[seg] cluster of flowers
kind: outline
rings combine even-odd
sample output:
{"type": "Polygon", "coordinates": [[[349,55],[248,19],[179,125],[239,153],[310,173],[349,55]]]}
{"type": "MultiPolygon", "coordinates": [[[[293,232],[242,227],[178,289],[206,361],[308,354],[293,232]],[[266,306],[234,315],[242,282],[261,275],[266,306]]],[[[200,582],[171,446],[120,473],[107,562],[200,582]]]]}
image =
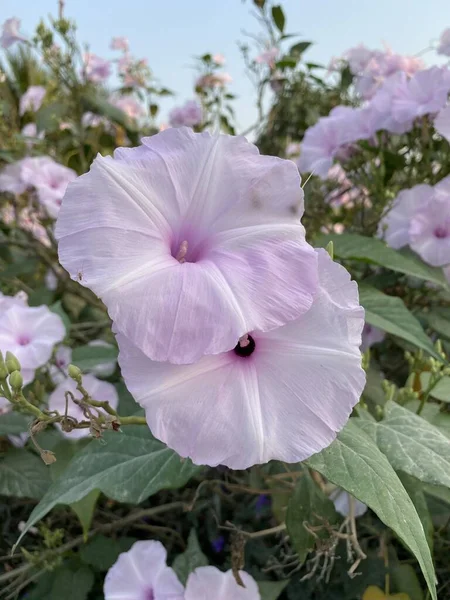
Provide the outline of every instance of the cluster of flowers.
{"type": "Polygon", "coordinates": [[[77,178],[76,172],[54,161],[51,157],[42,156],[40,157],[27,157],[10,165],[6,166],[0,174],[0,192],[8,192],[15,195],[20,195],[29,190],[35,191],[37,201],[50,218],[56,218],[59,211],[64,194],[69,183],[77,178]]]}
{"type": "Polygon", "coordinates": [[[352,144],[360,140],[366,140],[376,143],[375,133],[382,130],[397,134],[405,133],[413,128],[415,119],[427,115],[439,113],[435,122],[438,131],[448,135],[450,115],[446,106],[450,89],[450,70],[445,67],[432,67],[418,72],[409,79],[404,71],[395,73],[386,79],[368,103],[360,108],[345,106],[334,107],[329,116],[320,119],[317,124],[307,130],[301,146],[301,153],[297,163],[301,172],[312,172],[323,179],[327,178],[334,159],[344,160],[352,155],[352,144]]]}
{"type": "MultiPolygon", "coordinates": [[[[10,352],[19,360],[24,386],[34,381],[36,369],[46,366],[52,356],[55,345],[61,343],[65,336],[65,328],[61,318],[46,306],[28,307],[26,294],[21,292],[15,296],[5,296],[0,293],[0,352],[4,354],[10,352]]],[[[81,398],[75,383],[68,375],[68,368],[72,358],[72,349],[61,344],[56,351],[53,362],[48,368],[49,375],[56,387],[49,397],[48,408],[53,411],[65,412],[65,394],[69,390],[75,398],[81,398]]],[[[115,409],[118,405],[118,394],[113,385],[96,377],[107,377],[114,372],[116,365],[114,361],[92,367],[83,378],[83,386],[91,396],[109,403],[115,409]]],[[[74,403],[71,407],[71,415],[80,421],[84,418],[82,409],[74,403]]],[[[0,414],[11,410],[12,404],[4,398],[0,398],[0,414]]],[[[77,429],[70,433],[71,439],[89,435],[88,429],[77,429]]],[[[94,340],[88,345],[112,347],[102,340],[94,340]]],[[[62,435],[69,436],[66,432],[62,431],[62,435]]],[[[13,438],[14,444],[19,441],[13,438]]],[[[26,441],[27,435],[22,441],[26,441]]]]}
{"type": "Polygon", "coordinates": [[[224,573],[211,566],[199,567],[190,574],[184,588],[173,569],[167,565],[167,553],[163,545],[157,541],[137,541],[129,551],[121,554],[116,562],[107,573],[104,585],[105,600],[118,600],[123,598],[151,600],[161,598],[169,598],[173,600],[209,600],[213,598],[217,600],[257,600],[261,598],[256,581],[247,573],[243,571],[238,571],[243,585],[238,584],[231,570],[224,573]]]}
{"type": "Polygon", "coordinates": [[[305,240],[304,228],[289,207],[304,204],[298,169],[292,161],[259,155],[258,149],[243,138],[194,132],[186,127],[167,130],[143,140],[141,147],[116,149],[113,157],[97,157],[88,173],[69,184],[56,225],[60,262],[75,280],[83,264],[82,284],[92,289],[108,307],[119,347],[119,361],[127,387],[144,409],[152,433],[184,457],[190,457],[196,464],[223,465],[238,469],[275,459],[296,463],[327,446],[345,424],[365,385],[359,348],[364,320],[355,284],[345,269],[333,262],[324,250],[314,250],[305,240]]]}

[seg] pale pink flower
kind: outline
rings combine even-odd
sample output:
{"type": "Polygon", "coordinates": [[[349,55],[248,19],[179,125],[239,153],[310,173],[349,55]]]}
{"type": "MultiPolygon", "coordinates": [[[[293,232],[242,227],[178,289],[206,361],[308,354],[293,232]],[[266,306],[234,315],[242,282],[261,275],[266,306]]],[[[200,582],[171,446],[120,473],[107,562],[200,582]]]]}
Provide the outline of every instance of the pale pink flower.
{"type": "Polygon", "coordinates": [[[349,67],[352,73],[356,75],[364,72],[367,67],[373,56],[373,51],[372,51],[362,44],[350,49],[345,53],[344,57],[348,61],[349,67]]]}
{"type": "Polygon", "coordinates": [[[86,78],[90,81],[94,83],[101,83],[107,80],[111,73],[111,62],[107,60],[101,58],[94,54],[90,53],[85,53],[84,56],[85,70],[86,78]]]}
{"type": "Polygon", "coordinates": [[[296,157],[300,154],[301,148],[301,144],[298,142],[292,142],[287,145],[285,153],[288,158],[296,157]]]}
{"type": "Polygon", "coordinates": [[[450,28],[446,28],[442,33],[439,40],[439,44],[437,48],[437,53],[442,55],[449,56],[450,56],[450,28]]]}
{"type": "Polygon", "coordinates": [[[245,588],[238,584],[232,571],[222,572],[214,566],[206,566],[195,569],[189,576],[186,585],[184,600],[260,600],[261,598],[256,581],[247,573],[243,571],[238,571],[245,588]]]}
{"type": "Polygon", "coordinates": [[[201,105],[194,100],[186,102],[183,106],[176,107],[170,112],[169,117],[170,125],[173,127],[177,127],[184,126],[193,127],[200,124],[203,118],[203,113],[201,105]]]}
{"type": "Polygon", "coordinates": [[[274,459],[291,463],[302,461],[329,445],[346,422],[364,387],[365,375],[361,367],[360,345],[365,311],[359,306],[357,286],[343,267],[332,261],[326,251],[318,250],[320,286],[311,309],[296,320],[269,332],[250,331],[248,337],[244,336],[232,351],[202,358],[192,365],[177,365],[152,361],[122,334],[117,334],[121,370],[128,389],[145,410],[147,422],[153,434],[183,457],[190,457],[195,464],[225,465],[233,469],[242,469],[274,459]]]}
{"type": "Polygon", "coordinates": [[[425,184],[421,184],[409,189],[401,191],[394,201],[392,207],[384,218],[380,222],[378,232],[379,236],[384,238],[389,246],[393,248],[398,249],[408,245],[410,240],[409,235],[409,230],[411,221],[415,214],[426,205],[428,201],[433,195],[433,188],[425,184]]]}
{"type": "Polygon", "coordinates": [[[224,65],[226,61],[224,55],[219,53],[212,55],[212,59],[215,64],[219,66],[223,66],[224,65]]]}
{"type": "Polygon", "coordinates": [[[8,48],[16,42],[27,40],[19,33],[20,23],[21,23],[20,19],[14,17],[6,20],[3,24],[2,29],[2,33],[0,37],[0,46],[6,49],[8,48]]]}
{"type": "MultiPolygon", "coordinates": [[[[337,512],[343,516],[346,517],[350,516],[351,511],[350,509],[351,495],[347,492],[341,488],[336,488],[330,495],[330,499],[332,500],[334,505],[337,512]]],[[[353,516],[357,518],[363,515],[367,512],[368,507],[366,505],[355,498],[353,498],[353,516]]]]}
{"type": "Polygon", "coordinates": [[[12,194],[19,195],[25,192],[27,188],[27,184],[22,180],[21,174],[22,164],[29,159],[24,159],[8,165],[0,172],[0,192],[8,192],[12,194]]]}
{"type": "Polygon", "coordinates": [[[385,332],[373,326],[366,322],[363,329],[362,336],[361,351],[364,352],[374,344],[382,342],[385,338],[385,332]]]}
{"type": "Polygon", "coordinates": [[[124,112],[129,118],[134,119],[138,119],[144,117],[146,113],[144,108],[140,102],[132,95],[125,95],[127,96],[114,97],[110,99],[111,104],[112,104],[124,112]]]}
{"type": "Polygon", "coordinates": [[[450,142],[450,105],[442,109],[438,114],[434,122],[434,125],[437,132],[448,141],[450,142]]]}
{"type": "Polygon", "coordinates": [[[25,207],[19,212],[18,224],[20,228],[31,233],[40,243],[47,247],[52,246],[46,230],[41,221],[42,216],[35,211],[33,207],[25,207]]]}
{"type": "Polygon", "coordinates": [[[331,112],[330,116],[322,118],[313,126],[306,131],[301,147],[300,157],[297,164],[299,168],[300,172],[311,172],[323,179],[326,178],[329,170],[333,164],[333,159],[341,150],[344,146],[355,139],[358,124],[356,120],[352,109],[348,110],[351,107],[338,107],[342,110],[331,112]]]}
{"type": "Polygon", "coordinates": [[[227,84],[232,82],[232,77],[227,73],[213,73],[211,74],[204,75],[197,79],[195,86],[199,88],[206,88],[225,87],[227,84]]]}
{"type": "Polygon", "coordinates": [[[407,85],[407,78],[404,72],[398,72],[386,78],[370,101],[366,110],[372,113],[371,118],[376,130],[385,130],[397,134],[402,134],[412,129],[413,123],[413,118],[407,118],[404,120],[396,120],[393,115],[392,110],[392,105],[398,89],[407,85]]]}
{"type": "Polygon", "coordinates": [[[22,136],[26,138],[25,143],[28,149],[32,148],[38,141],[44,138],[45,133],[46,132],[42,131],[38,133],[36,123],[29,123],[22,128],[21,132],[22,136]]]}
{"type": "Polygon", "coordinates": [[[113,37],[111,41],[110,48],[113,50],[120,50],[126,53],[129,49],[129,42],[127,38],[125,37],[113,37]]]}
{"type": "Polygon", "coordinates": [[[276,60],[279,55],[280,51],[277,47],[271,47],[266,50],[259,55],[255,58],[255,62],[261,64],[266,64],[272,69],[274,68],[276,60]]]}
{"type": "Polygon", "coordinates": [[[48,156],[31,158],[22,166],[21,173],[22,180],[28,185],[36,189],[39,201],[46,210],[48,214],[51,218],[56,218],[58,214],[65,192],[69,183],[75,180],[77,176],[76,172],[71,169],[57,163],[48,156]]]}
{"type": "Polygon", "coordinates": [[[52,269],[48,269],[45,275],[44,279],[46,288],[51,291],[55,291],[57,289],[58,283],[58,279],[53,270],[52,269]]]}
{"type": "Polygon", "coordinates": [[[72,361],[72,349],[68,346],[60,345],[57,350],[54,357],[54,364],[51,365],[49,369],[49,375],[55,385],[59,384],[67,379],[68,375],[68,368],[72,361]]]}
{"type": "Polygon", "coordinates": [[[184,363],[192,362],[204,355],[232,349],[242,335],[255,329],[269,330],[297,317],[311,306],[317,286],[317,256],[306,242],[298,214],[294,216],[288,207],[300,205],[303,213],[303,194],[297,169],[291,161],[260,155],[256,147],[242,137],[196,133],[185,127],[169,129],[154,136],[142,139],[143,145],[133,149],[117,149],[113,157],[98,157],[87,174],[69,186],[56,227],[60,261],[74,279],[83,263],[83,284],[92,289],[105,303],[116,327],[153,359],[184,363]]]}
{"type": "Polygon", "coordinates": [[[46,89],[42,86],[30,86],[20,99],[19,113],[22,115],[29,111],[32,112],[37,112],[41,106],[44,98],[46,94],[46,89]]]}
{"type": "Polygon", "coordinates": [[[104,592],[105,600],[185,600],[183,587],[179,581],[173,569],[166,565],[167,553],[160,541],[149,540],[151,541],[136,541],[129,551],[120,554],[117,560],[107,573],[104,584],[104,592]]]}
{"type": "Polygon", "coordinates": [[[431,113],[439,112],[447,102],[448,94],[450,90],[450,72],[447,68],[437,67],[431,67],[431,68],[417,72],[412,78],[398,87],[393,97],[392,112],[394,118],[398,121],[402,122],[431,113]]]}
{"type": "Polygon", "coordinates": [[[4,354],[8,351],[12,352],[20,362],[25,383],[31,382],[34,377],[34,371],[49,361],[54,345],[62,341],[65,335],[65,327],[60,317],[49,310],[48,306],[33,307],[14,305],[0,315],[0,349],[4,354]]]}
{"type": "MultiPolygon", "coordinates": [[[[113,409],[117,409],[118,403],[118,395],[116,389],[113,384],[97,379],[93,374],[85,374],[83,377],[83,386],[93,400],[100,401],[107,401],[113,409]]],[[[66,378],[58,384],[54,391],[50,394],[48,402],[48,407],[50,411],[57,411],[61,414],[65,414],[65,392],[71,392],[76,400],[82,400],[82,394],[78,391],[76,382],[70,378],[66,378]]],[[[82,408],[73,402],[69,402],[68,414],[79,421],[86,420],[82,408]]],[[[81,429],[75,429],[70,432],[65,432],[61,430],[63,436],[73,439],[78,439],[89,435],[89,428],[83,428],[81,429]]],[[[57,428],[62,429],[58,423],[57,428]]]]}
{"type": "Polygon", "coordinates": [[[28,306],[28,297],[26,293],[22,291],[17,293],[16,295],[12,296],[4,295],[0,290],[0,316],[4,314],[8,309],[14,306],[28,306]]]}

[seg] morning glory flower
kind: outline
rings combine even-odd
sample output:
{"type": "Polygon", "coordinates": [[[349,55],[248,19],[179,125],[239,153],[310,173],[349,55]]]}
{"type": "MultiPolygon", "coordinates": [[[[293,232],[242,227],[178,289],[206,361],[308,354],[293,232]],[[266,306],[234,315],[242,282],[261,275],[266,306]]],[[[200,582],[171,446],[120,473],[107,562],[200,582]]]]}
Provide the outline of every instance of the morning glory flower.
{"type": "Polygon", "coordinates": [[[106,600],[185,600],[183,587],[172,568],[166,565],[167,553],[163,545],[158,541],[151,540],[135,542],[129,551],[120,554],[117,560],[107,573],[104,584],[104,595],[106,600]]]}
{"type": "Polygon", "coordinates": [[[46,94],[46,89],[42,86],[30,86],[21,98],[20,101],[19,113],[22,115],[29,111],[32,112],[37,112],[41,106],[44,98],[46,94]]]}
{"type": "Polygon", "coordinates": [[[136,400],[145,410],[147,422],[153,434],[182,456],[191,458],[195,464],[225,465],[233,469],[242,469],[274,459],[291,463],[302,461],[330,444],[347,421],[364,388],[365,374],[361,367],[360,345],[365,313],[359,304],[357,286],[343,267],[333,262],[324,250],[318,250],[320,287],[308,312],[283,326],[268,332],[253,330],[241,338],[234,349],[212,356],[205,356],[192,365],[177,365],[152,361],[121,333],[116,336],[119,346],[119,362],[126,385],[136,400]]]}
{"type": "MultiPolygon", "coordinates": [[[[350,514],[350,507],[351,495],[342,488],[337,488],[330,494],[330,498],[335,506],[336,511],[344,517],[348,517],[350,514]]],[[[357,518],[365,514],[368,508],[367,505],[361,502],[355,498],[353,498],[353,505],[354,517],[357,518]]]]}
{"type": "Polygon", "coordinates": [[[260,600],[261,597],[259,592],[257,583],[250,575],[243,571],[238,571],[244,587],[238,584],[232,571],[222,572],[215,567],[209,566],[196,568],[189,576],[186,584],[186,588],[184,600],[260,600]]]}
{"type": "Polygon", "coordinates": [[[61,342],[65,335],[65,327],[60,317],[49,310],[48,306],[31,307],[15,304],[0,314],[0,350],[5,354],[8,350],[15,355],[21,365],[25,385],[34,379],[34,371],[49,361],[55,344],[61,342]]]}
{"type": "Polygon", "coordinates": [[[15,17],[13,17],[6,20],[3,24],[2,29],[2,33],[0,36],[0,44],[3,48],[7,49],[11,46],[16,42],[21,41],[25,41],[26,38],[22,36],[19,32],[21,20],[15,17]]]}
{"type": "Polygon", "coordinates": [[[260,155],[256,147],[241,137],[195,133],[187,127],[169,129],[143,141],[139,148],[116,150],[114,157],[98,157],[87,174],[81,176],[68,188],[56,226],[60,262],[73,278],[78,280],[82,268],[82,284],[92,289],[106,305],[116,328],[153,360],[190,364],[206,354],[216,354],[234,348],[240,337],[253,330],[268,331],[298,317],[310,308],[318,286],[317,255],[305,240],[305,231],[291,208],[298,206],[303,213],[303,194],[297,169],[291,161],[260,155]]]}

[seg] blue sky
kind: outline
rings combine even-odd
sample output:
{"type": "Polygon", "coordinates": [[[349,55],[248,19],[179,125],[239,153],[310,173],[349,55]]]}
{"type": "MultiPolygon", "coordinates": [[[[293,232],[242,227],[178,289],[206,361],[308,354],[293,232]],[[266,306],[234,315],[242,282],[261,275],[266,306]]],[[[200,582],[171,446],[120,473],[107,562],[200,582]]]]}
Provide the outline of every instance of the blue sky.
{"type": "MultiPolygon", "coordinates": [[[[237,43],[246,39],[243,30],[257,32],[259,27],[251,14],[252,0],[119,0],[65,0],[67,16],[75,18],[78,24],[80,42],[88,42],[93,52],[111,59],[115,54],[109,50],[110,37],[123,35],[129,37],[132,53],[138,57],[147,57],[154,73],[161,83],[177,92],[176,99],[165,102],[165,113],[174,104],[192,98],[194,72],[190,67],[193,63],[192,57],[206,52],[223,53],[227,60],[226,70],[233,76],[232,91],[239,96],[236,105],[240,125],[244,128],[253,122],[256,115],[253,102],[252,87],[246,76],[237,43]]],[[[327,64],[330,58],[341,54],[348,48],[361,42],[371,47],[379,47],[385,41],[397,52],[414,54],[426,47],[437,38],[443,29],[450,26],[450,5],[448,0],[307,0],[284,0],[283,5],[287,19],[287,30],[315,43],[306,55],[309,61],[327,64]]],[[[57,0],[0,0],[0,22],[11,16],[22,18],[22,30],[28,34],[32,32],[40,17],[57,12],[57,0]]],[[[432,62],[435,56],[431,53],[425,60],[432,62]]]]}

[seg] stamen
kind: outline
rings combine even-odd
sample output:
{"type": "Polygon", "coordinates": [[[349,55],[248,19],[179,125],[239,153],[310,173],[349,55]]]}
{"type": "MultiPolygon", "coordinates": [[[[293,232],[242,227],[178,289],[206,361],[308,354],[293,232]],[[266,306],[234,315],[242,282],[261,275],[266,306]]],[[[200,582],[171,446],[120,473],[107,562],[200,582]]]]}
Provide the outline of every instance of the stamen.
{"type": "Polygon", "coordinates": [[[186,262],[186,257],[188,249],[188,243],[185,239],[180,245],[179,250],[175,258],[181,263],[181,264],[186,262]]]}
{"type": "Polygon", "coordinates": [[[247,333],[240,338],[238,343],[241,348],[243,348],[247,347],[250,343],[250,341],[248,333],[247,333]]]}

